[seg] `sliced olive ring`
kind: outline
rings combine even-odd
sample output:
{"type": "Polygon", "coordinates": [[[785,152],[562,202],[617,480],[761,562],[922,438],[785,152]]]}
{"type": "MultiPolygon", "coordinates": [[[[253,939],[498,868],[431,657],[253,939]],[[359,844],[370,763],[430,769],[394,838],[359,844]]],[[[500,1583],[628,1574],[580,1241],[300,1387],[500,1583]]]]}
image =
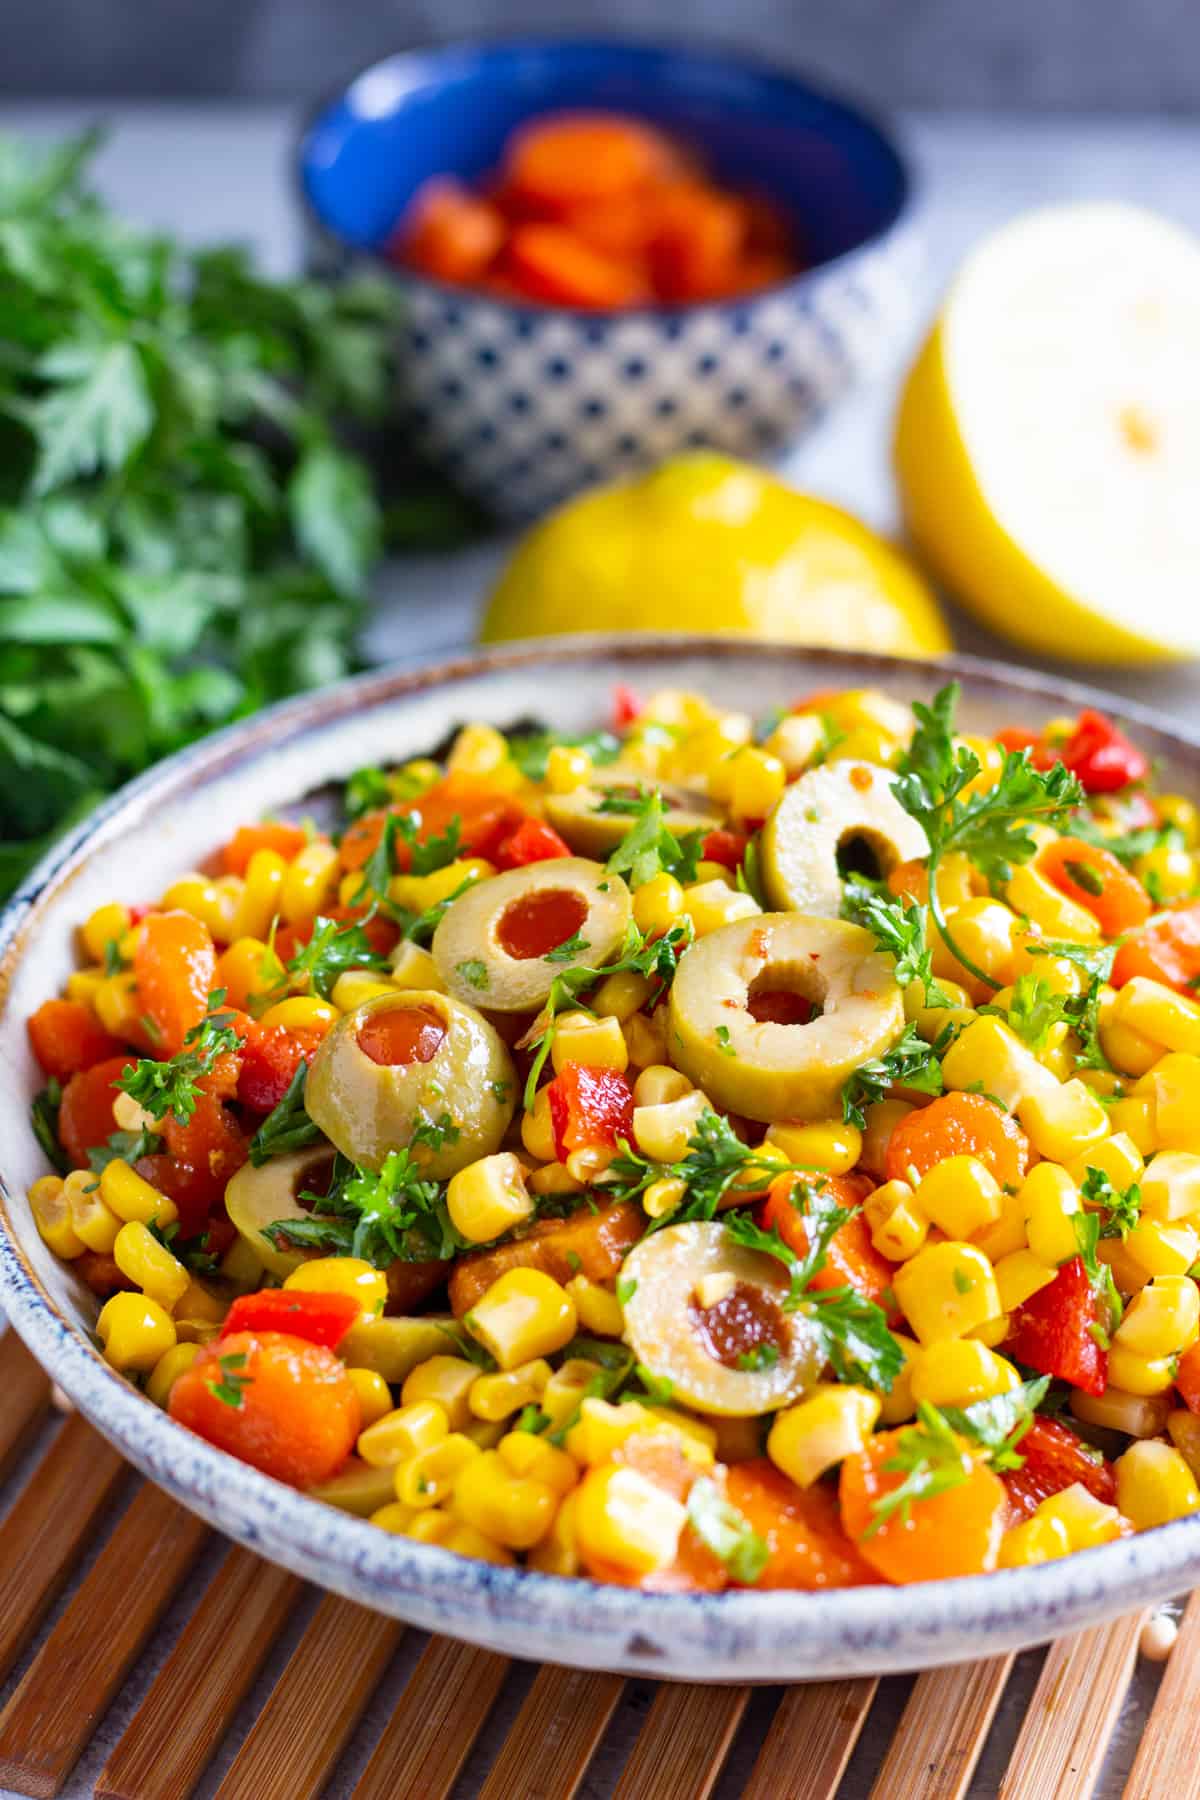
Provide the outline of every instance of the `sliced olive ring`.
{"type": "Polygon", "coordinates": [[[839,1109],[841,1088],[856,1068],[887,1051],[904,1032],[904,1008],[891,959],[875,949],[870,933],[844,921],[785,913],[770,913],[728,923],[688,947],[680,959],[669,1003],[671,1059],[720,1108],[763,1121],[827,1117],[839,1109]],[[756,995],[794,992],[820,1010],[805,1023],[759,1022],[750,1008],[756,995]]]}
{"type": "Polygon", "coordinates": [[[510,1054],[494,1028],[473,1008],[435,991],[410,990],[376,997],[341,1018],[324,1038],[310,1066],[304,1099],[310,1117],[340,1151],[360,1166],[379,1170],[390,1151],[410,1146],[416,1127],[427,1128],[412,1149],[425,1174],[440,1180],[498,1149],[516,1104],[516,1077],[510,1054]]]}
{"type": "Polygon", "coordinates": [[[621,1282],[636,1284],[624,1306],[625,1336],[640,1362],[655,1376],[670,1380],[676,1400],[705,1413],[746,1418],[776,1409],[793,1400],[821,1375],[822,1357],[815,1329],[802,1312],[785,1312],[782,1303],[789,1283],[779,1260],[736,1244],[720,1222],[691,1222],[665,1228],[643,1239],[624,1261],[621,1282]]]}
{"type": "Polygon", "coordinates": [[[707,796],[675,785],[649,781],[642,772],[613,768],[606,771],[604,779],[562,795],[548,795],[543,802],[547,819],[574,850],[586,856],[606,857],[628,833],[641,798],[650,790],[659,793],[665,812],[665,825],[676,835],[696,830],[708,831],[722,824],[721,812],[707,796]],[[629,799],[630,811],[600,810],[613,799],[629,799]]]}
{"type": "Polygon", "coordinates": [[[623,880],[597,863],[581,858],[556,858],[513,870],[476,884],[449,907],[435,931],[432,948],[440,977],[452,995],[493,1012],[516,1013],[536,1010],[545,1003],[555,976],[573,964],[601,966],[621,949],[631,915],[631,897],[623,880]]]}
{"type": "Polygon", "coordinates": [[[306,1252],[278,1246],[265,1233],[265,1227],[290,1220],[311,1221],[315,1212],[299,1205],[300,1192],[326,1192],[334,1154],[329,1144],[322,1144],[274,1158],[257,1167],[247,1161],[226,1185],[225,1202],[229,1218],[268,1272],[284,1280],[305,1260],[306,1252]]]}
{"type": "Polygon", "coordinates": [[[838,857],[854,844],[862,844],[882,877],[898,864],[928,855],[928,842],[921,826],[904,811],[892,792],[888,772],[867,762],[845,761],[812,769],[787,788],[764,824],[761,843],[762,879],[773,907],[837,919],[841,909],[843,880],[838,857]]]}

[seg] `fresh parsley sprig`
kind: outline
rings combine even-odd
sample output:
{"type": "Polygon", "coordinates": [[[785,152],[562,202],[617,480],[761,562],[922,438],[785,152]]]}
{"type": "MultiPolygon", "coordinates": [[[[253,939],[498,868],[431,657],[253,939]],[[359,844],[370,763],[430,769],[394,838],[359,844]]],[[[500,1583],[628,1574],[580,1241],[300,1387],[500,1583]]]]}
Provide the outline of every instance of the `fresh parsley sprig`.
{"type": "Polygon", "coordinates": [[[952,1005],[951,996],[936,982],[932,967],[932,951],[927,941],[925,907],[909,896],[892,896],[856,879],[845,883],[842,909],[844,917],[870,931],[880,948],[895,957],[895,977],[902,987],[916,981],[922,985],[926,1006],[937,1008],[952,1005]]]}
{"type": "Polygon", "coordinates": [[[696,1220],[711,1220],[734,1185],[745,1186],[761,1175],[763,1187],[786,1168],[743,1143],[723,1116],[704,1110],[696,1121],[685,1156],[671,1163],[644,1157],[623,1140],[604,1177],[605,1192],[626,1200],[639,1197],[660,1179],[676,1179],[685,1183],[687,1194],[663,1222],[674,1224],[696,1220]]]}
{"type": "Polygon", "coordinates": [[[865,1106],[888,1097],[893,1086],[901,1086],[937,1097],[943,1090],[941,1059],[952,1043],[956,1034],[953,1026],[947,1025],[932,1044],[925,1042],[911,1021],[900,1040],[887,1052],[862,1064],[844,1083],[841,1096],[844,1121],[864,1130],[866,1123],[865,1106]]]}
{"type": "Polygon", "coordinates": [[[339,976],[349,970],[383,970],[389,967],[388,958],[372,946],[363,922],[344,923],[318,914],[314,921],[310,939],[287,964],[287,972],[293,986],[304,987],[327,1001],[339,976]]]}
{"type": "Polygon", "coordinates": [[[1118,946],[1114,943],[1097,947],[1067,942],[1036,942],[1029,940],[1028,947],[1031,955],[1063,958],[1072,962],[1087,975],[1087,985],[1082,994],[1062,996],[1062,1016],[1069,1022],[1079,1041],[1076,1063],[1079,1067],[1109,1070],[1111,1066],[1100,1039],[1099,1016],[1103,988],[1111,974],[1118,946]]]}
{"type": "Polygon", "coordinates": [[[1081,1186],[1081,1196],[1086,1204],[1100,1213],[1101,1221],[1099,1235],[1101,1239],[1118,1238],[1124,1240],[1140,1221],[1142,1202],[1141,1187],[1136,1181],[1123,1190],[1117,1188],[1106,1171],[1089,1166],[1081,1186]]]}
{"type": "Polygon", "coordinates": [[[627,878],[631,886],[636,888],[661,873],[671,874],[685,885],[695,881],[704,833],[696,831],[677,836],[666,826],[666,814],[661,794],[655,790],[636,799],[630,808],[636,816],[634,824],[608,859],[606,868],[627,878]]]}
{"type": "Polygon", "coordinates": [[[209,1010],[204,1019],[186,1034],[183,1049],[167,1061],[142,1059],[119,1076],[114,1085],[135,1100],[153,1120],[162,1121],[171,1116],[179,1126],[186,1126],[195,1114],[203,1077],[210,1073],[221,1056],[238,1051],[241,1041],[232,1023],[233,1015],[219,1010],[225,998],[223,989],[209,995],[209,1010]]]}
{"type": "Polygon", "coordinates": [[[279,1220],[265,1227],[263,1232],[273,1243],[323,1249],[359,1257],[384,1270],[394,1261],[446,1260],[470,1245],[452,1225],[446,1205],[444,1184],[425,1176],[407,1148],[390,1151],[379,1172],[358,1167],[340,1155],[336,1158],[329,1191],[323,1195],[305,1192],[299,1197],[314,1208],[311,1217],[279,1220]]]}
{"type": "Polygon", "coordinates": [[[900,1431],[894,1455],[882,1465],[885,1472],[903,1475],[903,1480],[876,1500],[865,1536],[873,1536],[894,1515],[908,1521],[913,1505],[965,1484],[980,1458],[999,1471],[1019,1468],[1024,1463],[1016,1448],[1032,1424],[1036,1409],[1048,1389],[1050,1379],[1043,1377],[1022,1384],[1008,1393],[959,1409],[937,1408],[924,1401],[918,1403],[916,1423],[900,1431]]]}

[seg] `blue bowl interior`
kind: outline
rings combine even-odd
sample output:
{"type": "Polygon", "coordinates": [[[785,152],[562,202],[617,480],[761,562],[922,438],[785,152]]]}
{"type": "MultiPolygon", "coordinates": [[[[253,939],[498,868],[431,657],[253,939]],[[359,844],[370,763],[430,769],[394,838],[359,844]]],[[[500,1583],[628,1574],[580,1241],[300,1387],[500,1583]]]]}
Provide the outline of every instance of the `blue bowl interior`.
{"type": "Polygon", "coordinates": [[[809,263],[827,262],[884,233],[902,211],[909,189],[904,165],[890,141],[869,118],[793,76],[711,53],[633,44],[560,41],[516,43],[404,53],[376,64],[316,116],[300,146],[300,174],[304,192],[323,225],[360,250],[380,251],[416,189],[431,176],[450,173],[471,181],[496,168],[508,135],[522,122],[541,113],[583,108],[625,111],[657,124],[701,153],[708,168],[728,184],[769,195],[795,217],[809,263]]]}

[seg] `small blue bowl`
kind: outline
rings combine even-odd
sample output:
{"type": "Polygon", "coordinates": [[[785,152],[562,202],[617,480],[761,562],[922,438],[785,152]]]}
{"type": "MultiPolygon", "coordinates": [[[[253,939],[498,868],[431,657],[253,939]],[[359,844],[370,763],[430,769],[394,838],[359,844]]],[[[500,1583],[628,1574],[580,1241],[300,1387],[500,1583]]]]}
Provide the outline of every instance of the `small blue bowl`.
{"type": "Polygon", "coordinates": [[[369,68],[316,114],[299,142],[298,164],[315,268],[337,276],[370,259],[389,271],[407,298],[399,345],[400,408],[412,442],[432,464],[502,517],[530,518],[582,488],[643,470],[675,451],[705,445],[746,456],[771,456],[800,436],[874,359],[906,315],[911,284],[910,175],[891,136],[862,112],[799,78],[736,56],[635,42],[562,40],[447,47],[395,55],[369,68]],[[636,114],[697,149],[719,180],[768,194],[795,216],[811,267],[777,286],[725,302],[598,313],[517,303],[436,282],[382,261],[386,243],[414,193],[431,176],[450,173],[471,182],[495,169],[513,128],[543,112],[597,108],[636,114]]]}

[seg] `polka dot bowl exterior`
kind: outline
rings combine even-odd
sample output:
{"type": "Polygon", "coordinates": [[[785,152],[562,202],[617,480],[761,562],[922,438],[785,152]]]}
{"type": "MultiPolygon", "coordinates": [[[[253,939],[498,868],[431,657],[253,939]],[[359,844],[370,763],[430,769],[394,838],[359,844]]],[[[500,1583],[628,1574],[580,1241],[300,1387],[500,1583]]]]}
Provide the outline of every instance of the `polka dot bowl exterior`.
{"type": "Polygon", "coordinates": [[[614,683],[698,688],[728,707],[753,702],[763,712],[810,689],[878,685],[900,697],[927,699],[951,675],[963,681],[966,728],[983,731],[1088,704],[1120,712],[1175,789],[1200,792],[1200,739],[1166,729],[1136,707],[1063,682],[961,657],[931,663],[697,638],[576,638],[469,653],[437,667],[381,671],[267,711],[180,753],[123,790],[65,836],[28,877],[0,919],[0,1309],[77,1408],[147,1476],[237,1542],[369,1608],[521,1658],[694,1681],[773,1682],[881,1673],[996,1655],[1147,1606],[1200,1583],[1200,1515],[1043,1566],[901,1588],[878,1586],[838,1591],[655,1595],[476,1562],[389,1534],[283,1486],[214,1448],[175,1423],[104,1362],[93,1343],[96,1300],[39,1240],[25,1195],[46,1165],[28,1126],[29,1101],[39,1084],[24,1021],[75,965],[75,924],[105,898],[150,901],[182,869],[195,865],[240,821],[296,804],[360,764],[423,754],[457,720],[476,718],[503,725],[534,713],[562,731],[605,719],[614,683]]]}
{"type": "Polygon", "coordinates": [[[300,141],[299,170],[313,267],[335,277],[369,261],[390,271],[406,300],[398,344],[398,406],[408,439],[426,459],[500,517],[529,519],[584,487],[643,470],[675,451],[704,444],[749,457],[770,457],[807,431],[878,355],[906,319],[916,245],[906,225],[910,183],[892,140],[863,114],[795,77],[722,56],[642,45],[528,42],[396,56],[368,70],[317,115],[300,141]],[[379,258],[414,192],[431,175],[450,172],[474,181],[495,167],[512,128],[533,114],[588,106],[634,111],[698,148],[722,180],[776,198],[799,222],[811,267],[785,284],[730,302],[601,314],[517,304],[413,275],[379,258]]]}

